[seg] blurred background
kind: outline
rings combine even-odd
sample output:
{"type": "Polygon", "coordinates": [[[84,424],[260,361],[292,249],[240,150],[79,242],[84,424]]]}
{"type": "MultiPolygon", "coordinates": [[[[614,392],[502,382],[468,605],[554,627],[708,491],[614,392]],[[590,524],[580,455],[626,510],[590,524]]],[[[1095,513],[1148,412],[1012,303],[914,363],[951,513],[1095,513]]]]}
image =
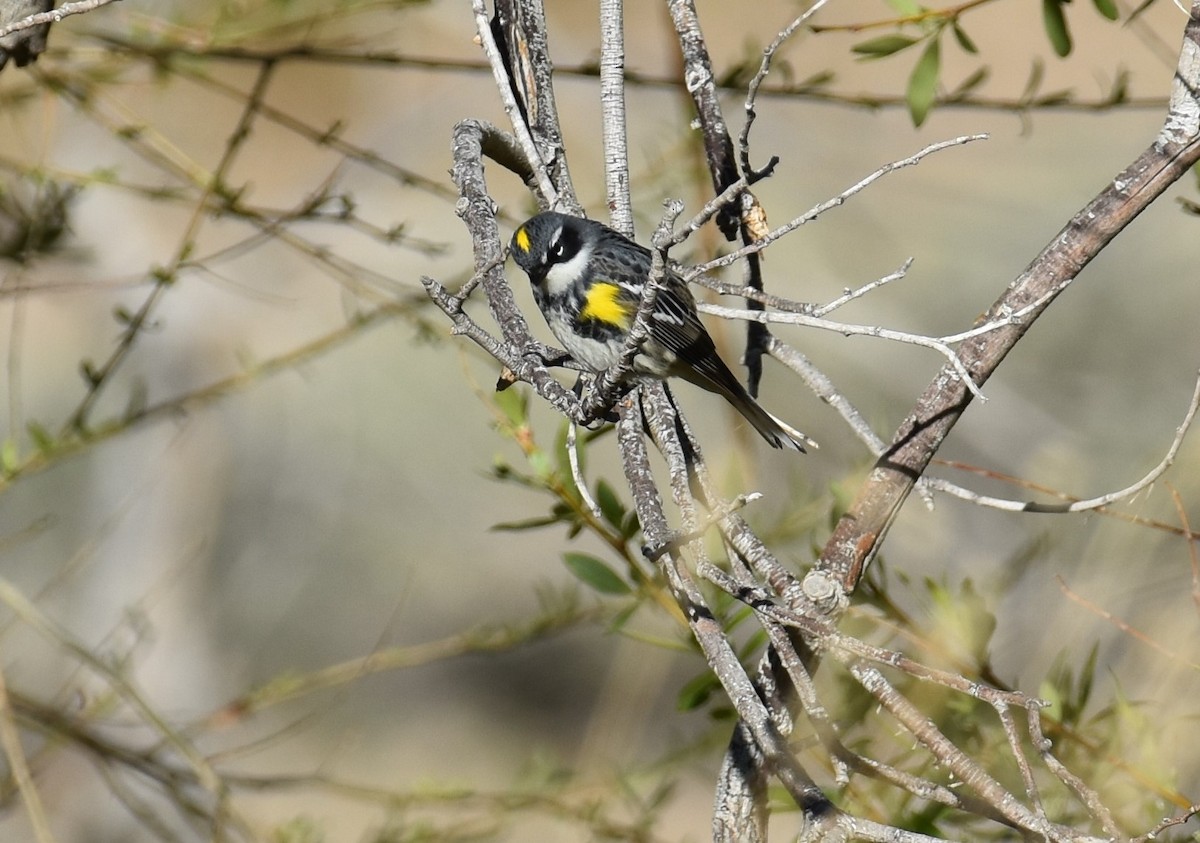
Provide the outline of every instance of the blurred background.
{"type": "MultiPolygon", "coordinates": [[[[729,726],[713,703],[680,712],[680,689],[705,669],[677,626],[644,608],[622,633],[562,562],[566,550],[605,556],[595,537],[492,528],[547,513],[546,494],[495,479],[496,465],[524,465],[520,449],[495,429],[494,367],[423,302],[422,274],[454,287],[468,277],[472,256],[448,175],[452,126],[468,116],[507,125],[466,3],[160,2],[129,0],[57,23],[37,65],[0,73],[0,167],[8,216],[62,200],[67,225],[44,249],[0,260],[4,478],[0,483],[3,677],[20,715],[25,701],[61,708],[115,741],[160,752],[165,738],[113,700],[113,672],[230,777],[236,810],[261,839],[332,841],[430,839],[604,840],[587,810],[630,825],[653,813],[652,840],[705,840],[714,776],[729,726]],[[90,389],[139,311],[152,298],[143,329],[98,390],[90,389]],[[481,647],[481,631],[518,627],[543,613],[560,623],[481,647]],[[500,797],[540,792],[553,782],[563,799],[507,812],[500,797]],[[244,141],[230,143],[255,89],[260,105],[244,141]],[[264,65],[247,57],[300,47],[313,53],[264,65]],[[229,190],[202,202],[201,184],[215,171],[229,190]],[[360,661],[374,651],[398,654],[387,671],[360,661]]],[[[984,131],[989,140],[946,150],[887,178],[770,248],[765,265],[771,293],[821,303],[916,260],[908,276],[838,311],[840,320],[935,335],[964,331],[1079,209],[1151,142],[1160,126],[1186,15],[1162,0],[1125,25],[1080,4],[1067,10],[1076,49],[1065,59],[1053,54],[1038,3],[995,0],[960,18],[979,55],[943,43],[941,92],[989,68],[971,103],[935,108],[918,129],[902,101],[915,52],[862,62],[851,47],[895,28],[797,34],[769,83],[790,86],[832,72],[805,94],[761,96],[751,142],[756,164],[779,155],[777,175],[755,189],[777,225],[932,142],[984,131]],[[1129,102],[1098,109],[1117,85],[1129,102]]],[[[1137,739],[1104,748],[1144,790],[1149,816],[1172,814],[1170,789],[1200,800],[1194,547],[1170,531],[1110,517],[999,513],[940,496],[932,510],[910,499],[883,550],[891,599],[938,630],[938,594],[970,587],[997,625],[988,649],[997,676],[1033,694],[1065,663],[1079,673],[1095,647],[1094,712],[1121,703],[1137,739]]],[[[1198,199],[1195,181],[1184,181],[1118,238],[1017,346],[940,455],[1084,498],[1132,484],[1163,458],[1197,378],[1200,224],[1174,198],[1198,199]]],[[[769,362],[761,401],[822,444],[805,459],[783,458],[744,437],[721,400],[684,386],[678,392],[730,494],[754,488],[766,496],[747,513],[801,572],[869,465],[869,454],[830,410],[769,362]]],[[[691,214],[709,197],[700,144],[678,76],[678,53],[665,4],[627,4],[627,68],[655,81],[627,90],[632,178],[640,237],[648,238],[666,198],[683,198],[691,214]]],[[[29,727],[24,744],[56,840],[201,839],[185,812],[162,809],[159,784],[29,727]]],[[[781,328],[851,399],[886,440],[943,361],[928,350],[814,330],[781,328]]],[[[697,3],[717,74],[734,78],[802,8],[791,2],[697,3]]],[[[556,90],[572,174],[589,213],[605,218],[597,79],[564,72],[556,90]]],[[[1164,480],[1118,509],[1144,519],[1200,521],[1194,438],[1164,480]]],[[[588,69],[599,57],[596,3],[550,3],[551,52],[562,68],[588,69]]],[[[508,231],[536,208],[518,180],[495,165],[487,174],[508,231]]],[[[895,18],[886,4],[849,0],[823,10],[816,22],[831,27],[895,18]]],[[[991,495],[1048,500],[1032,489],[943,467],[936,472],[991,495]]],[[[11,786],[0,821],[3,840],[34,840],[29,811],[11,786]]],[[[590,446],[588,474],[623,488],[611,436],[590,446]]],[[[559,421],[534,399],[529,410],[539,443],[551,448],[559,421]]],[[[675,254],[699,262],[723,247],[709,230],[675,254]]],[[[509,275],[536,331],[549,341],[519,273],[509,275]]],[[[718,326],[731,364],[743,343],[740,325],[718,326]]],[[[745,95],[729,90],[724,112],[737,132],[745,95]]]]}

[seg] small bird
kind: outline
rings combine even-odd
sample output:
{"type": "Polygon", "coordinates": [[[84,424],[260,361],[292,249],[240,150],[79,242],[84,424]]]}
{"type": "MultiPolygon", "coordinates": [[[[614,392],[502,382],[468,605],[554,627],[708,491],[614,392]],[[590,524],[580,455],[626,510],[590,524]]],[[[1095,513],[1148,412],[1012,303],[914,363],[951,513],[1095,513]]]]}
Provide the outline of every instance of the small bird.
{"type": "MultiPolygon", "coordinates": [[[[555,336],[578,363],[597,373],[617,363],[634,322],[651,266],[651,251],[599,222],[547,211],[531,218],[517,228],[511,240],[512,255],[531,280],[534,298],[555,336]]],[[[753,426],[772,447],[805,451],[805,446],[817,446],[808,436],[786,425],[759,406],[717,354],[714,342],[700,321],[693,296],[683,279],[668,267],[649,318],[649,335],[633,364],[636,374],[661,379],[674,375],[726,398],[753,426]]]]}
{"type": "MultiPolygon", "coordinates": [[[[50,24],[47,23],[10,33],[0,38],[0,71],[4,68],[9,58],[12,57],[18,67],[22,67],[34,61],[45,50],[50,24]]],[[[54,8],[55,0],[0,0],[0,27],[6,27],[35,14],[49,11],[54,8]]]]}

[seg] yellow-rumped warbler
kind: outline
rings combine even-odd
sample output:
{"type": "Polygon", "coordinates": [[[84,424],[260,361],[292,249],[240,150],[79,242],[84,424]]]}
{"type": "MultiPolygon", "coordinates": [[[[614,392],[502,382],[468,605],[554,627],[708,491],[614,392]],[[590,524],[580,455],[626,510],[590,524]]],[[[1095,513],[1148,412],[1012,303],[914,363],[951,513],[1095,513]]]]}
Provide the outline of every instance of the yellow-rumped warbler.
{"type": "MultiPolygon", "coordinates": [[[[554,334],[576,361],[597,373],[618,362],[626,338],[632,327],[650,271],[652,254],[645,248],[599,222],[547,211],[531,218],[516,229],[510,247],[515,260],[529,276],[535,300],[554,334]]],[[[649,335],[633,365],[637,374],[657,378],[677,376],[727,399],[773,447],[803,451],[815,442],[761,409],[717,354],[714,343],[699,319],[694,298],[683,279],[668,268],[649,319],[649,335]]]]}

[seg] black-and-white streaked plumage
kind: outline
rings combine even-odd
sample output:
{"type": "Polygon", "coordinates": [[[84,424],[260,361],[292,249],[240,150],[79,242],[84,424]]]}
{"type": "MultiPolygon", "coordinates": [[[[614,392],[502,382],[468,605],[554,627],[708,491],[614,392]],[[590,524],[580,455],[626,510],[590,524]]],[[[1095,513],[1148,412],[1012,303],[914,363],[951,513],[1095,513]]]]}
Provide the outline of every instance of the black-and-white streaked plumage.
{"type": "MultiPolygon", "coordinates": [[[[515,231],[511,244],[512,255],[530,278],[534,297],[554,334],[573,358],[596,373],[617,363],[636,315],[651,266],[650,251],[599,222],[546,211],[526,221],[515,231]]],[[[675,272],[668,270],[660,287],[649,320],[649,335],[633,365],[637,374],[657,378],[677,376],[726,398],[773,447],[804,451],[813,441],[775,418],[757,404],[717,354],[715,345],[699,318],[694,299],[686,283],[675,272]]]]}

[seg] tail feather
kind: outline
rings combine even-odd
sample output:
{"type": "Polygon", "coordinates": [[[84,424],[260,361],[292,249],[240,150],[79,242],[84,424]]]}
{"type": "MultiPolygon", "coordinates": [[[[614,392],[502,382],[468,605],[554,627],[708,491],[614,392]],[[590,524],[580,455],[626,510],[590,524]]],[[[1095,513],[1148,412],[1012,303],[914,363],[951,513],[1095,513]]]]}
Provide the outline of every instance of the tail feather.
{"type": "Polygon", "coordinates": [[[773,448],[792,449],[802,453],[807,453],[806,447],[819,448],[818,444],[804,433],[792,427],[765,410],[753,399],[732,373],[722,365],[721,378],[712,378],[703,373],[689,373],[697,376],[686,378],[706,390],[722,395],[756,430],[773,448]]]}
{"type": "Polygon", "coordinates": [[[683,358],[692,361],[686,365],[675,365],[671,372],[706,390],[720,395],[739,411],[772,447],[807,453],[806,447],[818,448],[817,443],[802,432],[788,425],[762,408],[749,394],[738,379],[728,368],[717,354],[707,334],[702,334],[695,338],[694,345],[683,358]]]}
{"type": "Polygon", "coordinates": [[[793,449],[801,453],[806,453],[806,446],[814,448],[819,447],[816,442],[802,432],[792,427],[768,412],[743,391],[740,395],[724,394],[727,399],[751,424],[772,447],[793,449]]]}

